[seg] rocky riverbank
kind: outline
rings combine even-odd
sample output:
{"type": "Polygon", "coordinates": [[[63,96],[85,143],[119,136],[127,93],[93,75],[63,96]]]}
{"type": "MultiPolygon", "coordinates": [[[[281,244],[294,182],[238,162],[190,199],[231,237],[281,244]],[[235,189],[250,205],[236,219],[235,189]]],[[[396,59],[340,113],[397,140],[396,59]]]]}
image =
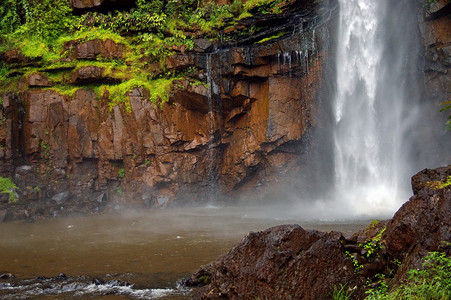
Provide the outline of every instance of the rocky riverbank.
{"type": "Polygon", "coordinates": [[[194,299],[331,299],[334,288],[345,287],[354,299],[364,299],[366,290],[377,285],[377,281],[383,277],[391,288],[398,285],[407,278],[408,271],[421,267],[422,258],[429,252],[438,251],[451,255],[451,227],[451,166],[431,170],[425,169],[412,177],[412,187],[414,194],[398,211],[391,220],[371,223],[366,229],[351,236],[345,236],[339,232],[323,232],[304,229],[297,225],[286,225],[274,227],[261,232],[250,233],[228,253],[194,273],[185,283],[189,286],[197,286],[194,299]]]}

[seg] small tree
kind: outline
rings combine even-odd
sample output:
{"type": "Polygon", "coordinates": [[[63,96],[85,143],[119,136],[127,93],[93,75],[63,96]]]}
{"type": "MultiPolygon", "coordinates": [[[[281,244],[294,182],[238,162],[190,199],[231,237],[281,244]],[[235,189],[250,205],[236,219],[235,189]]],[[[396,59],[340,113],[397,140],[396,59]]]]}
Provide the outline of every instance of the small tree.
{"type": "Polygon", "coordinates": [[[10,194],[9,195],[9,202],[15,202],[18,200],[14,191],[14,190],[18,188],[9,178],[0,177],[0,193],[10,194]]]}

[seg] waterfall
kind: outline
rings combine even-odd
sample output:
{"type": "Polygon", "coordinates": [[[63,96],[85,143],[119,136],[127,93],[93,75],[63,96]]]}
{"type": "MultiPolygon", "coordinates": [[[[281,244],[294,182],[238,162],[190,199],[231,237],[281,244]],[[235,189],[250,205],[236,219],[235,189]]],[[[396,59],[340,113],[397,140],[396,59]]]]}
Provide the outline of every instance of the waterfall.
{"type": "MultiPolygon", "coordinates": [[[[356,215],[377,215],[388,216],[399,208],[400,204],[408,199],[410,192],[408,181],[413,164],[409,152],[412,142],[408,135],[418,115],[416,108],[418,97],[407,92],[413,85],[411,65],[417,65],[416,44],[415,35],[410,34],[412,18],[398,17],[408,12],[401,12],[395,16],[390,15],[390,10],[396,9],[389,0],[339,0],[340,5],[336,65],[336,91],[333,110],[334,119],[333,138],[335,173],[335,196],[340,205],[356,215]],[[398,19],[394,24],[389,18],[398,19]]],[[[412,1],[402,1],[408,11],[412,1]]]]}

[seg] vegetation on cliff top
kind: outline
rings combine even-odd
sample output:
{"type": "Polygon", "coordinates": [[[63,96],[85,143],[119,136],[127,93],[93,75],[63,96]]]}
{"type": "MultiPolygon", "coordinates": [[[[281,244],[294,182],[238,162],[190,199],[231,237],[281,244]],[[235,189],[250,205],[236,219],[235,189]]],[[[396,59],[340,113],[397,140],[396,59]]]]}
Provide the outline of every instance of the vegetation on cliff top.
{"type": "MultiPolygon", "coordinates": [[[[62,93],[75,88],[68,88],[64,74],[83,66],[92,65],[101,66],[110,72],[114,69],[115,77],[122,83],[118,84],[94,83],[101,86],[97,90],[109,89],[111,96],[111,106],[123,102],[127,107],[127,92],[136,87],[150,89],[151,99],[154,103],[168,101],[168,82],[172,83],[172,79],[189,75],[186,70],[169,72],[166,62],[166,58],[178,52],[191,51],[194,46],[194,40],[200,37],[212,40],[225,38],[222,30],[227,27],[232,28],[241,19],[256,13],[279,13],[288,2],[287,0],[249,0],[245,4],[240,0],[235,0],[229,5],[218,5],[211,1],[186,0],[176,1],[154,0],[137,0],[135,7],[128,11],[112,11],[107,13],[91,12],[80,15],[74,15],[68,0],[7,0],[0,8],[0,54],[15,49],[24,57],[19,62],[7,63],[0,61],[0,92],[17,91],[19,79],[34,72],[46,73],[55,83],[54,89],[62,93]],[[99,55],[94,59],[84,60],[71,58],[71,46],[95,39],[104,40],[110,39],[117,44],[123,45],[125,50],[120,59],[105,58],[99,55]]],[[[248,28],[244,28],[242,34],[247,34],[251,32],[248,28]]]]}

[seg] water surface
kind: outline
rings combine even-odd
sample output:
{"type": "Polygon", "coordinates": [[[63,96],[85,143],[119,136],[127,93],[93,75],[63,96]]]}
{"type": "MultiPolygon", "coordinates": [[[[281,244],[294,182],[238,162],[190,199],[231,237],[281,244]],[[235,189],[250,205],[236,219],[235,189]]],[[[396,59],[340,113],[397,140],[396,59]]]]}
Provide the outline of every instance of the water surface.
{"type": "Polygon", "coordinates": [[[68,298],[95,298],[107,296],[111,298],[148,298],[181,299],[189,297],[190,290],[180,286],[180,282],[203,264],[207,264],[228,251],[250,231],[263,230],[271,226],[290,223],[297,223],[304,227],[328,231],[338,230],[348,234],[365,227],[368,222],[309,222],[293,219],[273,219],[260,216],[254,209],[209,207],[211,208],[153,210],[142,213],[49,219],[31,223],[10,223],[0,224],[0,271],[6,271],[14,274],[17,278],[0,280],[0,299],[35,298],[43,297],[68,298]]]}

